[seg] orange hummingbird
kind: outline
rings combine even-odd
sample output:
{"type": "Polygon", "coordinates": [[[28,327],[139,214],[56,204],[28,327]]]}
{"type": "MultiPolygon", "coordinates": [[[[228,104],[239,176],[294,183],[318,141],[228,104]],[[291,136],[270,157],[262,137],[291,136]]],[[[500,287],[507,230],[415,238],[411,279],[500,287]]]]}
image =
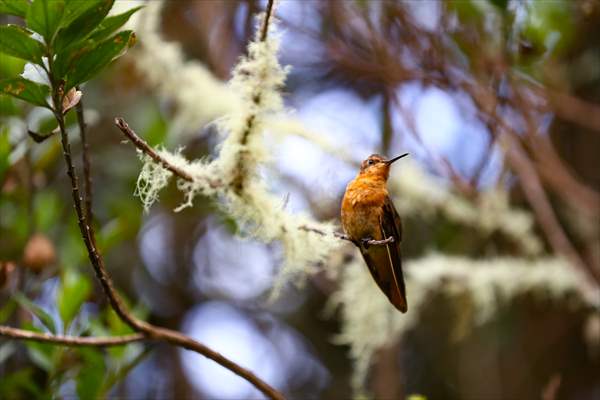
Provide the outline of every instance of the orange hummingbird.
{"type": "Polygon", "coordinates": [[[348,184],[342,201],[341,214],[342,226],[347,236],[358,246],[369,269],[375,281],[394,306],[403,313],[407,311],[406,292],[401,263],[400,241],[402,236],[401,221],[389,195],[386,186],[391,164],[397,160],[408,155],[407,153],[388,160],[377,154],[372,155],[362,162],[358,176],[348,184]]]}

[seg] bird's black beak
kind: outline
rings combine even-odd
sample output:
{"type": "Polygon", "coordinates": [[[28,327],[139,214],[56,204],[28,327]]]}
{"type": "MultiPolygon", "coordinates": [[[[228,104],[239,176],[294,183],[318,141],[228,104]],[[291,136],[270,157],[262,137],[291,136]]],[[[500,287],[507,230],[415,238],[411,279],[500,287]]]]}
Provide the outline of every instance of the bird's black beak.
{"type": "Polygon", "coordinates": [[[386,164],[391,164],[396,161],[404,157],[409,155],[409,153],[406,153],[401,155],[386,161],[386,164]]]}

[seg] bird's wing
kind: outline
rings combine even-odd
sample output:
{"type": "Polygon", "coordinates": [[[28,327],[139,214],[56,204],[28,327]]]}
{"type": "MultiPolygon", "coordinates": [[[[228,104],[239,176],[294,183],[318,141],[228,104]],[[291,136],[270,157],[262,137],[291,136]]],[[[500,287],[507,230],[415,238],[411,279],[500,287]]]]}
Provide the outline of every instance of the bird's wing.
{"type": "Polygon", "coordinates": [[[380,288],[386,295],[394,306],[403,313],[407,311],[406,293],[401,264],[400,250],[401,230],[400,219],[389,197],[387,197],[382,208],[382,212],[378,220],[380,234],[376,239],[385,239],[391,236],[394,236],[394,242],[383,245],[360,246],[360,250],[369,269],[375,281],[380,288]]]}
{"type": "Polygon", "coordinates": [[[388,195],[385,200],[380,218],[380,227],[383,240],[391,236],[395,238],[393,243],[388,243],[385,247],[388,259],[388,266],[390,269],[390,274],[393,281],[390,287],[391,292],[388,296],[393,304],[402,312],[406,312],[407,308],[406,291],[401,262],[401,253],[400,244],[402,237],[402,228],[400,218],[392,202],[391,198],[388,195]]]}

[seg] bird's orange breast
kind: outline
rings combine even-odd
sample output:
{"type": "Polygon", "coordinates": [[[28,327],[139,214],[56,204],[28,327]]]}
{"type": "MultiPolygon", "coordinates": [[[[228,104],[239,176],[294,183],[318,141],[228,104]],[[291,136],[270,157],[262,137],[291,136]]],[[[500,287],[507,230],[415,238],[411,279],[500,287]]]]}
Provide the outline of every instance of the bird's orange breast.
{"type": "Polygon", "coordinates": [[[370,238],[378,240],[382,240],[379,225],[379,219],[381,215],[383,205],[388,194],[387,190],[385,186],[385,181],[377,178],[363,177],[359,176],[348,184],[342,203],[341,211],[342,223],[345,233],[354,240],[360,240],[364,238],[370,238]]]}

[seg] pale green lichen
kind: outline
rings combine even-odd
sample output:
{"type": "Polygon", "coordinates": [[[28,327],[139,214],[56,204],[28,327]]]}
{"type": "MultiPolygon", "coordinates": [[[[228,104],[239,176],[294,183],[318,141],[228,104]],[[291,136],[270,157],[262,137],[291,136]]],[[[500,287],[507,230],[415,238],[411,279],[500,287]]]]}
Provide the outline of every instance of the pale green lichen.
{"type": "MultiPolygon", "coordinates": [[[[194,178],[192,182],[177,178],[177,186],[185,194],[185,200],[175,211],[191,206],[195,196],[200,194],[210,196],[220,200],[222,208],[237,221],[241,233],[268,243],[276,241],[281,244],[283,251],[283,266],[275,285],[274,295],[292,277],[304,277],[317,262],[321,261],[335,248],[342,244],[333,236],[334,226],[329,223],[319,223],[305,215],[290,213],[284,210],[283,202],[270,192],[270,188],[258,173],[258,167],[269,162],[269,152],[265,144],[264,133],[272,117],[278,113],[285,113],[280,91],[285,81],[288,70],[279,64],[277,57],[279,42],[276,30],[271,23],[266,40],[262,40],[258,34],[248,47],[248,56],[241,58],[234,70],[228,89],[235,95],[240,106],[233,109],[216,121],[216,127],[225,138],[220,145],[217,157],[211,162],[189,162],[178,153],[170,153],[163,150],[157,151],[165,160],[194,178]],[[322,234],[302,228],[306,226],[319,230],[322,234]],[[218,185],[208,184],[217,181],[218,185]]],[[[146,156],[142,156],[143,165],[136,192],[147,210],[157,200],[159,191],[167,185],[173,174],[146,156]]],[[[298,284],[302,279],[294,279],[298,284]]]]}
{"type": "Polygon", "coordinates": [[[132,49],[132,55],[131,59],[148,84],[155,89],[161,98],[174,102],[174,113],[172,122],[170,126],[172,133],[178,134],[195,132],[204,124],[227,113],[237,112],[239,105],[239,99],[233,91],[229,89],[227,85],[212,74],[206,66],[196,61],[186,59],[179,43],[165,41],[160,34],[160,20],[164,1],[157,0],[148,2],[142,2],[144,9],[134,15],[132,24],[139,39],[139,45],[132,49]]]}
{"type": "Polygon", "coordinates": [[[138,177],[134,194],[139,197],[143,205],[145,212],[149,211],[150,207],[158,200],[160,191],[167,186],[172,175],[172,173],[159,164],[155,163],[150,156],[144,154],[138,151],[138,154],[143,165],[138,177]]]}
{"type": "Polygon", "coordinates": [[[419,312],[424,300],[433,296],[436,291],[444,291],[457,301],[462,294],[468,294],[473,305],[473,313],[468,315],[468,321],[455,332],[449,332],[451,336],[461,335],[472,326],[483,324],[495,315],[499,307],[508,303],[519,294],[542,290],[549,296],[559,299],[567,293],[576,293],[584,303],[596,307],[600,307],[600,296],[597,290],[587,286],[585,278],[576,272],[566,261],[556,258],[544,258],[533,261],[506,257],[487,260],[473,260],[468,258],[433,254],[406,263],[407,290],[409,303],[409,313],[400,314],[379,290],[359,257],[343,268],[338,290],[330,297],[329,311],[340,307],[342,322],[341,332],[335,339],[336,343],[350,346],[350,356],[354,361],[353,387],[358,392],[362,390],[373,356],[378,349],[397,340],[409,329],[419,321],[419,312]]]}

